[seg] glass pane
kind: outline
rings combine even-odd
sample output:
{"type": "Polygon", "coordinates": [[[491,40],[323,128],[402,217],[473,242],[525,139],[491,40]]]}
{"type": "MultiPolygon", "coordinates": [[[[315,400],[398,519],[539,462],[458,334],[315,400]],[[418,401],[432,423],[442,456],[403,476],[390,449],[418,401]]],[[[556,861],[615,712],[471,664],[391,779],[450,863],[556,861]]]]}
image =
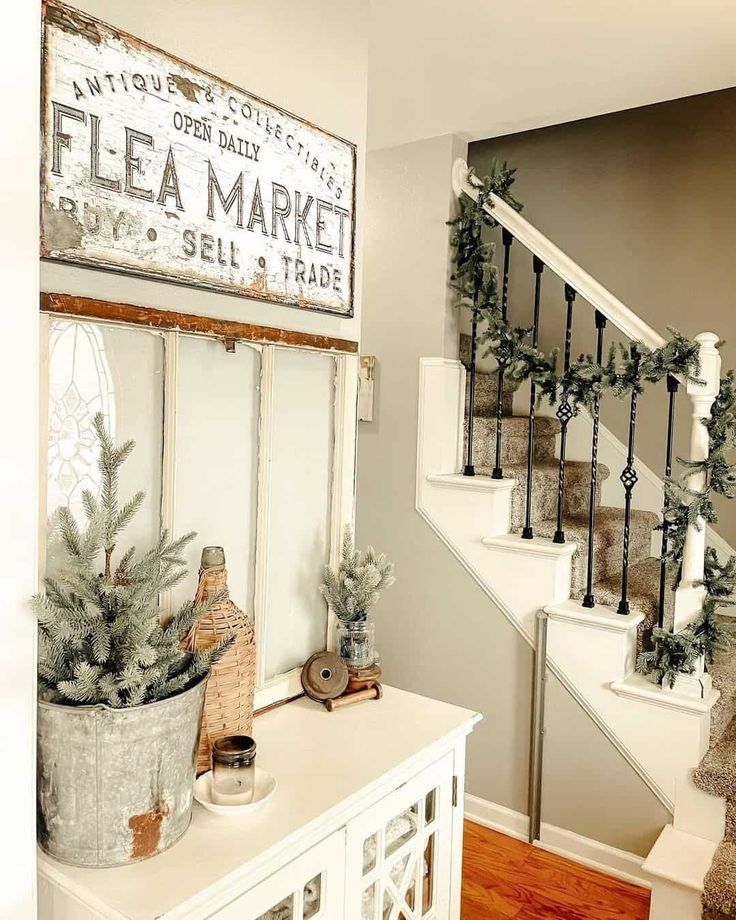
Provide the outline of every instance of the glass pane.
{"type": "MultiPolygon", "coordinates": [[[[119,444],[132,437],[137,445],[121,469],[119,495],[121,505],[140,489],[146,493],[146,500],[123,534],[120,549],[136,546],[143,550],[156,541],[160,528],[162,467],[164,348],[163,335],[144,330],[62,319],[51,319],[49,326],[48,358],[49,362],[48,480],[47,507],[49,517],[59,505],[68,506],[82,525],[85,519],[82,506],[82,493],[89,489],[97,498],[100,487],[96,440],[91,423],[97,412],[103,412],[109,432],[119,444]]],[[[58,538],[49,533],[46,572],[51,575],[60,560],[58,538]]]]}
{"type": "Polygon", "coordinates": [[[301,665],[314,651],[324,649],[326,644],[327,608],[318,590],[322,571],[329,558],[330,514],[333,445],[335,360],[328,355],[284,349],[275,349],[271,457],[271,502],[269,543],[265,673],[267,679],[301,665]]]}
{"type": "Polygon", "coordinates": [[[424,916],[430,911],[433,905],[435,868],[435,834],[432,834],[428,839],[425,847],[423,861],[422,892],[422,912],[424,916]]]}
{"type": "Polygon", "coordinates": [[[425,825],[427,825],[434,821],[436,813],[436,806],[438,790],[433,788],[426,796],[425,801],[425,825]]]}
{"type": "Polygon", "coordinates": [[[287,897],[258,917],[257,920],[294,920],[294,895],[292,894],[287,897]]]}
{"type": "Polygon", "coordinates": [[[321,907],[322,881],[321,875],[317,875],[304,886],[303,899],[304,904],[303,913],[303,918],[312,918],[318,913],[321,907]]]}
{"type": "Polygon", "coordinates": [[[239,343],[234,353],[228,353],[221,342],[199,337],[181,336],[179,341],[176,440],[176,486],[174,518],[176,535],[189,531],[197,531],[197,536],[187,549],[188,577],[173,590],[174,609],[195,595],[202,548],[207,545],[222,545],[225,551],[229,589],[232,600],[247,613],[252,615],[256,520],[260,366],[260,351],[239,343]]]}
{"type": "Polygon", "coordinates": [[[378,846],[378,835],[377,832],[365,839],[363,846],[363,876],[374,869],[376,865],[377,852],[378,846]]]}
{"type": "Polygon", "coordinates": [[[416,803],[388,822],[385,829],[385,855],[389,856],[416,834],[418,823],[419,805],[416,803]]]}
{"type": "Polygon", "coordinates": [[[399,891],[400,893],[402,890],[402,880],[404,879],[412,854],[407,854],[391,866],[389,873],[389,877],[399,891]]]}
{"type": "Polygon", "coordinates": [[[362,896],[361,916],[361,920],[374,920],[375,916],[376,898],[376,891],[377,885],[375,884],[365,889],[362,896]]]}
{"type": "Polygon", "coordinates": [[[383,903],[383,913],[382,911],[383,920],[388,920],[391,914],[392,909],[396,903],[392,895],[388,890],[384,890],[383,903]]]}

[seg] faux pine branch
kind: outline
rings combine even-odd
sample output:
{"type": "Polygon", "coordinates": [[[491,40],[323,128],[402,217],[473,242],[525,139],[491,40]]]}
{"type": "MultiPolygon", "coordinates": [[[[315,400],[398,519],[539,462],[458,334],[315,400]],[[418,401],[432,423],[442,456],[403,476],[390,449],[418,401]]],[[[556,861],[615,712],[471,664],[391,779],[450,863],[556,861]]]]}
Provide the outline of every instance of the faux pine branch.
{"type": "Polygon", "coordinates": [[[320,590],[335,615],[343,622],[365,622],[368,611],[377,601],[383,589],[390,586],[395,581],[393,564],[387,561],[384,554],[376,554],[371,546],[363,554],[354,547],[352,531],[347,527],[343,538],[341,560],[336,574],[329,566],[325,566],[323,583],[320,590]]]}
{"type": "Polygon", "coordinates": [[[133,546],[121,554],[115,567],[112,558],[121,535],[143,503],[142,491],[120,506],[118,495],[120,469],[136,445],[131,440],[116,448],[106,429],[101,412],[93,422],[99,446],[100,494],[98,499],[88,491],[82,496],[86,525],[82,530],[68,508],[59,507],[54,518],[68,559],[55,578],[46,579],[44,591],[33,599],[39,630],[39,692],[43,699],[63,704],[106,704],[115,708],[135,706],[167,698],[185,689],[204,676],[229,646],[231,638],[193,655],[182,647],[181,638],[219,598],[200,606],[188,601],[166,625],[160,624],[159,594],[181,582],[187,572],[182,552],[195,536],[194,532],[172,540],[164,530],[153,547],[139,555],[133,546]]]}

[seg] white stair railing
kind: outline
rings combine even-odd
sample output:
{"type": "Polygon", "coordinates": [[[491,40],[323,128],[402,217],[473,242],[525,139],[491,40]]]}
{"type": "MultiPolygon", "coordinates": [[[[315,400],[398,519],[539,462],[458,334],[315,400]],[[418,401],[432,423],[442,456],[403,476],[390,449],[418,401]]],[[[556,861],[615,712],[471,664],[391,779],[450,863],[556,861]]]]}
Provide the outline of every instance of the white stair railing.
{"type": "MultiPolygon", "coordinates": [[[[517,211],[493,193],[485,210],[516,240],[524,246],[630,340],[641,342],[653,350],[667,344],[663,337],[552,242],[517,211]]],[[[707,418],[720,389],[720,358],[717,347],[718,336],[711,332],[704,332],[694,338],[700,346],[700,383],[687,382],[686,389],[692,405],[690,441],[690,460],[701,461],[708,457],[708,433],[702,421],[707,418]]],[[[705,523],[699,519],[688,530],[684,549],[681,584],[676,593],[674,629],[679,631],[689,624],[701,610],[704,591],[698,584],[703,576],[706,540],[705,523]]],[[[478,187],[472,182],[467,164],[463,159],[454,162],[452,177],[453,188],[458,197],[464,194],[477,201],[478,187]]],[[[690,476],[689,487],[696,492],[702,492],[706,485],[703,473],[690,476]]]]}

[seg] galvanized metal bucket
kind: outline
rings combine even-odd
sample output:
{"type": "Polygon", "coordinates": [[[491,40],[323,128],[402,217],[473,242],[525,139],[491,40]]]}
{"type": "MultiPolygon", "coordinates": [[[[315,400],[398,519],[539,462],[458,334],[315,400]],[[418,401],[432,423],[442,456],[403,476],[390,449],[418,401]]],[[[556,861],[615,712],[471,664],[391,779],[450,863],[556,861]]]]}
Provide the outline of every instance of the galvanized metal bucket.
{"type": "Polygon", "coordinates": [[[172,845],[183,835],[190,823],[198,737],[206,683],[204,678],[190,689],[166,700],[127,709],[113,709],[106,706],[67,706],[38,701],[38,837],[42,850],[59,860],[72,865],[109,867],[123,865],[155,855],[172,845]]]}

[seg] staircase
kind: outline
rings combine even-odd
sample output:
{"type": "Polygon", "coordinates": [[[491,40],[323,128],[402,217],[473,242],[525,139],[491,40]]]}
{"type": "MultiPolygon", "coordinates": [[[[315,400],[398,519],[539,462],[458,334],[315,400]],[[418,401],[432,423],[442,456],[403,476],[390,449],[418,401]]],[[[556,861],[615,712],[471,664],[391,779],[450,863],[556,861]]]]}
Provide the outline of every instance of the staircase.
{"type": "MultiPolygon", "coordinates": [[[[480,373],[473,366],[470,342],[466,336],[460,343],[460,362],[428,357],[421,362],[416,508],[524,637],[534,645],[544,622],[548,665],[674,815],[642,866],[652,881],[651,920],[736,919],[736,654],[720,654],[707,674],[703,667],[692,677],[680,677],[672,691],[660,687],[635,671],[635,659],[657,622],[677,632],[693,619],[702,601],[701,577],[705,542],[705,529],[688,531],[681,585],[673,591],[672,574],[652,552],[659,515],[647,510],[602,505],[600,488],[612,471],[592,456],[563,457],[564,493],[559,492],[562,419],[534,413],[530,440],[530,412],[522,410],[523,399],[503,388],[499,398],[497,373],[480,373]],[[471,378],[473,390],[472,451],[468,452],[471,378]]],[[[662,340],[639,319],[502,201],[494,201],[493,215],[503,227],[628,336],[658,347],[662,340]]],[[[691,458],[703,457],[702,424],[717,393],[719,368],[712,334],[700,335],[703,386],[687,385],[694,411],[691,458]]],[[[461,162],[453,175],[456,190],[473,194],[461,162]]]]}

